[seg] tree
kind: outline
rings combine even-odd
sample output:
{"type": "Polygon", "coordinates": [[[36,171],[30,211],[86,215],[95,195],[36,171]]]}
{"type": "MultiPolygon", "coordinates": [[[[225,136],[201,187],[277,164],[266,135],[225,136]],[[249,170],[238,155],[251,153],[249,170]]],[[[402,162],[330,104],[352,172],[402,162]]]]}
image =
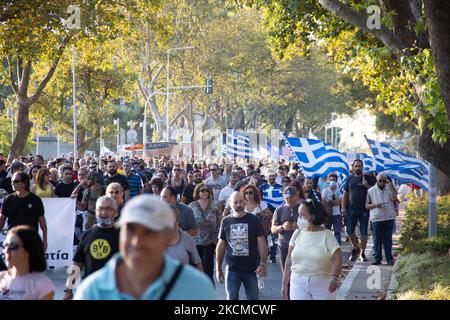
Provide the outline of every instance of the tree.
{"type": "Polygon", "coordinates": [[[114,37],[120,32],[129,29],[131,22],[130,15],[138,16],[145,15],[150,19],[155,16],[158,6],[156,1],[144,0],[132,0],[121,3],[117,2],[106,2],[98,0],[84,1],[77,1],[80,11],[76,10],[72,1],[38,1],[17,0],[13,1],[5,1],[0,18],[0,56],[5,57],[0,75],[4,84],[6,80],[13,90],[16,97],[18,108],[17,131],[8,158],[12,160],[22,153],[32,126],[30,119],[31,106],[38,101],[53,75],[68,45],[80,41],[89,41],[95,39],[100,41],[114,37]],[[41,78],[35,77],[35,71],[41,69],[44,65],[48,67],[41,78]],[[67,28],[70,23],[73,29],[67,28]],[[17,84],[16,78],[21,78],[17,84]]]}
{"type": "Polygon", "coordinates": [[[273,46],[280,55],[309,54],[311,43],[315,40],[320,40],[331,55],[339,71],[350,75],[353,79],[361,81],[375,96],[373,107],[374,112],[384,112],[400,116],[406,121],[414,123],[421,131],[419,148],[422,156],[449,176],[450,172],[447,162],[450,152],[449,132],[450,124],[450,108],[449,89],[450,67],[449,44],[450,32],[448,25],[450,18],[444,13],[449,12],[450,2],[446,1],[395,0],[361,1],[318,0],[292,1],[244,1],[248,4],[257,4],[264,9],[265,22],[273,46]],[[367,9],[374,4],[378,4],[383,14],[379,28],[369,28],[367,9]]]}

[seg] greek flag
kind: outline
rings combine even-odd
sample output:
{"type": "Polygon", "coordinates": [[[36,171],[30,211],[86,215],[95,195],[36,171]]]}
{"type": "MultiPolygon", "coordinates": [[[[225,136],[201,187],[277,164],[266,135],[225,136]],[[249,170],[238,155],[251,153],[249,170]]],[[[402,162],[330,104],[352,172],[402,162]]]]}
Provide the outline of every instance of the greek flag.
{"type": "Polygon", "coordinates": [[[306,176],[314,177],[319,176],[325,176],[329,173],[334,172],[340,173],[344,176],[349,176],[349,166],[347,156],[337,149],[319,140],[303,138],[285,138],[286,144],[289,148],[296,159],[301,165],[306,176]]]}
{"type": "Polygon", "coordinates": [[[232,129],[228,129],[226,136],[226,144],[222,146],[222,154],[228,156],[232,158],[237,158],[237,157],[245,159],[249,159],[254,157],[253,150],[250,145],[250,138],[248,134],[242,131],[232,129]]]}
{"type": "Polygon", "coordinates": [[[429,163],[406,154],[394,149],[388,145],[374,140],[369,139],[365,137],[371,149],[377,164],[376,166],[385,170],[376,170],[385,173],[391,177],[403,183],[412,183],[427,191],[429,186],[429,163]]]}

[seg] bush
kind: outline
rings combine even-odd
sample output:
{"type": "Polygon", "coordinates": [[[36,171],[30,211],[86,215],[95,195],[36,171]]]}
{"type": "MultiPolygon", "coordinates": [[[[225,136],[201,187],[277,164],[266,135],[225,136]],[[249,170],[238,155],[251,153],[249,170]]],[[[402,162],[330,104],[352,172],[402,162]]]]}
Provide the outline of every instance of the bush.
{"type": "Polygon", "coordinates": [[[433,290],[424,293],[412,290],[406,292],[397,296],[398,301],[399,300],[450,300],[450,286],[443,286],[439,284],[438,284],[434,286],[433,290]]]}
{"type": "Polygon", "coordinates": [[[438,236],[435,238],[428,238],[428,197],[418,198],[412,197],[407,206],[405,217],[402,223],[402,230],[400,240],[403,253],[422,253],[431,252],[437,254],[447,254],[450,247],[450,195],[438,197],[437,205],[438,207],[438,219],[437,223],[438,227],[438,236]]]}
{"type": "Polygon", "coordinates": [[[428,292],[434,290],[438,284],[442,285],[444,287],[450,287],[450,256],[437,256],[431,253],[424,254],[409,254],[401,256],[394,267],[398,283],[397,291],[402,294],[411,291],[422,293],[428,292]]]}

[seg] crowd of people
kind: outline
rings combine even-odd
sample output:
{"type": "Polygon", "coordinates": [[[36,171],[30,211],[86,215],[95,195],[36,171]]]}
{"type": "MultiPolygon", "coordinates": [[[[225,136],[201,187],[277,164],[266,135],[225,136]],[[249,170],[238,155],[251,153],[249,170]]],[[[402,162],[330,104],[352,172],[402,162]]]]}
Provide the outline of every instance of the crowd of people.
{"type": "Polygon", "coordinates": [[[80,159],[62,157],[46,161],[39,155],[17,159],[8,164],[0,153],[0,194],[4,196],[0,217],[0,230],[7,225],[8,232],[4,245],[6,264],[0,258],[0,299],[53,299],[55,288],[44,272],[47,268],[44,256],[47,246],[48,234],[42,198],[64,197],[76,200],[73,266],[83,271],[81,286],[74,290],[74,277],[68,276],[63,299],[214,299],[216,282],[224,283],[227,299],[237,300],[243,284],[247,300],[258,300],[258,279],[267,275],[267,263],[279,263],[283,276],[279,294],[286,299],[335,299],[342,268],[341,232],[344,225],[352,248],[351,261],[368,261],[365,252],[368,236],[369,220],[374,242],[373,264],[381,265],[383,246],[387,264],[393,264],[392,247],[392,234],[398,209],[398,201],[393,183],[384,175],[364,174],[361,160],[352,162],[352,173],[343,184],[334,172],[320,178],[305,177],[298,163],[264,160],[257,161],[216,159],[200,160],[194,157],[188,161],[167,156],[142,158],[138,157],[87,156],[80,159]],[[41,229],[42,239],[36,232],[41,229]]]}

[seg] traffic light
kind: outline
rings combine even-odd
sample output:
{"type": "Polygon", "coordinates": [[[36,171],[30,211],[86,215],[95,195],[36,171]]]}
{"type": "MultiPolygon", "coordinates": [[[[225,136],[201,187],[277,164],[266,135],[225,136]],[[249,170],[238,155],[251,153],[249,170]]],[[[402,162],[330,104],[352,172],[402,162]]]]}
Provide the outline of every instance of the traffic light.
{"type": "Polygon", "coordinates": [[[206,84],[205,93],[208,94],[212,94],[213,90],[213,80],[211,79],[206,79],[206,84]]]}

